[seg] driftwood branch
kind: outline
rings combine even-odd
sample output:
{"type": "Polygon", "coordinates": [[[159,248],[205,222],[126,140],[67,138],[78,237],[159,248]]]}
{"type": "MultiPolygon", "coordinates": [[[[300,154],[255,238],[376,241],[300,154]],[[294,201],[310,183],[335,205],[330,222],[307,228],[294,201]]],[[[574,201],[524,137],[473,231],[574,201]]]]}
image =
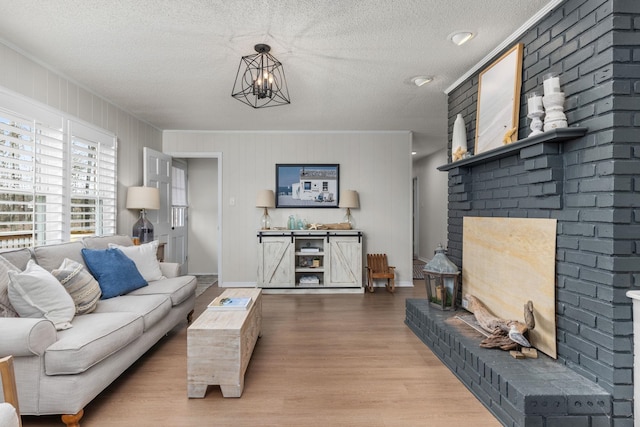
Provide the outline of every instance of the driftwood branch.
{"type": "Polygon", "coordinates": [[[490,348],[500,348],[503,350],[510,350],[517,349],[519,345],[530,346],[530,345],[524,336],[527,332],[535,327],[535,322],[533,312],[533,303],[529,300],[524,307],[525,323],[515,320],[507,320],[494,316],[478,298],[468,294],[465,297],[469,304],[469,308],[473,313],[480,326],[492,335],[481,341],[481,347],[490,348]]]}
{"type": "Polygon", "coordinates": [[[521,334],[528,330],[527,324],[514,320],[507,320],[497,317],[490,313],[484,304],[474,296],[467,294],[466,298],[469,303],[469,307],[473,313],[480,326],[488,332],[493,333],[497,328],[507,333],[508,333],[513,324],[521,334]]]}

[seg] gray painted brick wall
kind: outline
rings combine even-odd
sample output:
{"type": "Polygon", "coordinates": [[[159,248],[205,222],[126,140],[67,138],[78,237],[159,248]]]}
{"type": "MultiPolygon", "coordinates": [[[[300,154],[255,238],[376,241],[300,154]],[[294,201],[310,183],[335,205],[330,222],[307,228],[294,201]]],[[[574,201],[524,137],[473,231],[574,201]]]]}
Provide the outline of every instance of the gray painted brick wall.
{"type": "MultiPolygon", "coordinates": [[[[530,133],[526,116],[526,94],[534,90],[542,91],[542,76],[552,70],[560,74],[561,87],[566,94],[565,111],[569,125],[589,128],[586,136],[558,144],[540,144],[506,158],[469,167],[455,168],[449,171],[448,256],[460,267],[462,263],[462,217],[467,216],[485,216],[554,218],[558,220],[557,251],[557,297],[558,361],[602,386],[613,396],[613,421],[599,425],[631,426],[633,387],[632,374],[633,346],[631,302],[625,295],[627,290],[640,288],[640,166],[640,0],[567,0],[518,40],[524,44],[520,116],[518,136],[520,140],[530,133]]],[[[456,114],[463,114],[466,124],[468,146],[473,149],[478,81],[476,74],[449,94],[449,141],[456,114]]],[[[567,425],[568,420],[559,420],[559,425],[567,425]]]]}

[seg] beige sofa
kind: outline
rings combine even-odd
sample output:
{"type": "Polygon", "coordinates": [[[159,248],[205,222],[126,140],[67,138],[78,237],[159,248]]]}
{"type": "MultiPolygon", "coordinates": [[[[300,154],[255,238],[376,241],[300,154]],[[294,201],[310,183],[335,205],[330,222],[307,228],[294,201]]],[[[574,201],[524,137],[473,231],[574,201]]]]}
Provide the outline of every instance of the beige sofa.
{"type": "MultiPolygon", "coordinates": [[[[13,355],[21,415],[38,415],[61,414],[63,422],[69,426],[79,425],[84,407],[161,338],[178,325],[185,327],[194,307],[196,280],[194,276],[179,276],[177,264],[159,263],[163,278],[122,296],[99,300],[94,312],[74,316],[69,329],[57,330],[52,321],[42,318],[12,317],[0,317],[0,357],[13,355]]],[[[106,249],[111,242],[125,247],[133,244],[127,236],[85,238],[83,241],[4,252],[0,255],[23,271],[31,258],[47,271],[56,270],[67,257],[86,266],[81,252],[83,248],[106,249]]]]}

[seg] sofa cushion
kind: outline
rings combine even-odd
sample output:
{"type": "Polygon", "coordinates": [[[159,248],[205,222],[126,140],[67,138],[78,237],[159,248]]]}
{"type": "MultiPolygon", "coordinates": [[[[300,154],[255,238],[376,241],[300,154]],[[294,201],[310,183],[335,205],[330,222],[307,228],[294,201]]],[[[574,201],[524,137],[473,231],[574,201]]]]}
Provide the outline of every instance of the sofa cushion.
{"type": "Polygon", "coordinates": [[[123,348],[141,336],[144,328],[144,322],[141,316],[135,313],[127,312],[95,313],[78,316],[74,319],[74,328],[58,332],[58,340],[46,350],[44,359],[45,363],[45,374],[50,375],[64,375],[81,373],[123,348]]]}
{"type": "Polygon", "coordinates": [[[84,262],[81,253],[83,246],[81,242],[68,242],[66,243],[34,247],[34,257],[38,264],[46,270],[51,271],[59,267],[66,258],[71,259],[84,265],[84,262]]]}
{"type": "Polygon", "coordinates": [[[111,243],[123,246],[133,246],[133,241],[129,236],[123,235],[116,235],[112,236],[92,236],[83,238],[82,242],[86,248],[91,249],[107,249],[109,244],[111,243]]]}
{"type": "Polygon", "coordinates": [[[138,270],[147,282],[157,280],[164,278],[160,269],[159,262],[157,258],[158,241],[153,241],[151,242],[135,246],[123,246],[112,243],[109,243],[109,248],[118,248],[129,258],[134,261],[138,270]]]}
{"type": "Polygon", "coordinates": [[[16,267],[21,271],[25,269],[28,262],[32,257],[32,251],[28,248],[23,248],[19,249],[15,249],[5,250],[0,251],[0,255],[16,267]]]}
{"type": "Polygon", "coordinates": [[[166,295],[170,297],[173,306],[177,306],[194,294],[197,286],[197,281],[195,277],[187,275],[173,278],[162,279],[162,280],[150,282],[149,286],[138,289],[128,294],[133,296],[159,294],[166,295]]]}
{"type": "Polygon", "coordinates": [[[8,271],[10,281],[8,292],[9,298],[13,307],[21,317],[39,318],[43,317],[53,322],[58,330],[71,328],[71,321],[75,314],[75,305],[71,297],[57,279],[50,273],[30,259],[24,272],[8,271]]]}
{"type": "Polygon", "coordinates": [[[85,260],[86,265],[91,273],[98,281],[102,294],[101,298],[106,299],[125,294],[141,287],[147,286],[147,283],[138,271],[133,261],[126,256],[123,252],[116,248],[100,250],[98,249],[88,249],[84,248],[81,252],[85,260]]]}
{"type": "Polygon", "coordinates": [[[18,268],[8,261],[4,257],[0,256],[0,317],[17,317],[18,314],[13,307],[10,302],[8,294],[8,289],[10,280],[8,274],[9,271],[19,272],[18,268]]]}
{"type": "Polygon", "coordinates": [[[76,315],[87,314],[94,310],[101,295],[101,291],[98,283],[88,270],[82,264],[67,258],[66,258],[58,269],[52,271],[53,276],[63,285],[72,298],[76,306],[76,315]]]}
{"type": "Polygon", "coordinates": [[[143,317],[144,323],[144,332],[152,327],[169,313],[172,307],[170,297],[163,295],[148,295],[143,297],[139,296],[124,295],[119,297],[99,301],[95,313],[124,312],[131,312],[143,317]]]}

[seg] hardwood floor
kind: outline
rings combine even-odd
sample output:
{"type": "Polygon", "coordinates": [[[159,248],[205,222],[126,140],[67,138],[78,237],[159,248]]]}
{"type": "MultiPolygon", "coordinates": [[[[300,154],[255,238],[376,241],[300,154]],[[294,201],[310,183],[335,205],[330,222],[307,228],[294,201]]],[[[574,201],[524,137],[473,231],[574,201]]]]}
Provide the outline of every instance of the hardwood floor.
{"type": "MultiPolygon", "coordinates": [[[[82,427],[97,427],[123,425],[143,427],[150,426],[319,426],[379,427],[403,426],[501,426],[491,414],[404,324],[405,298],[426,297],[423,281],[415,281],[415,288],[396,288],[396,294],[390,294],[380,287],[373,293],[353,295],[264,295],[262,336],[258,341],[246,374],[242,398],[223,398],[219,386],[210,386],[204,399],[188,399],[186,388],[186,322],[167,336],[85,408],[85,415],[81,421],[82,427]]],[[[59,416],[43,417],[23,416],[23,427],[61,425],[59,416]]],[[[224,290],[216,286],[208,289],[197,299],[195,316],[199,315],[209,302],[224,290]]]]}

